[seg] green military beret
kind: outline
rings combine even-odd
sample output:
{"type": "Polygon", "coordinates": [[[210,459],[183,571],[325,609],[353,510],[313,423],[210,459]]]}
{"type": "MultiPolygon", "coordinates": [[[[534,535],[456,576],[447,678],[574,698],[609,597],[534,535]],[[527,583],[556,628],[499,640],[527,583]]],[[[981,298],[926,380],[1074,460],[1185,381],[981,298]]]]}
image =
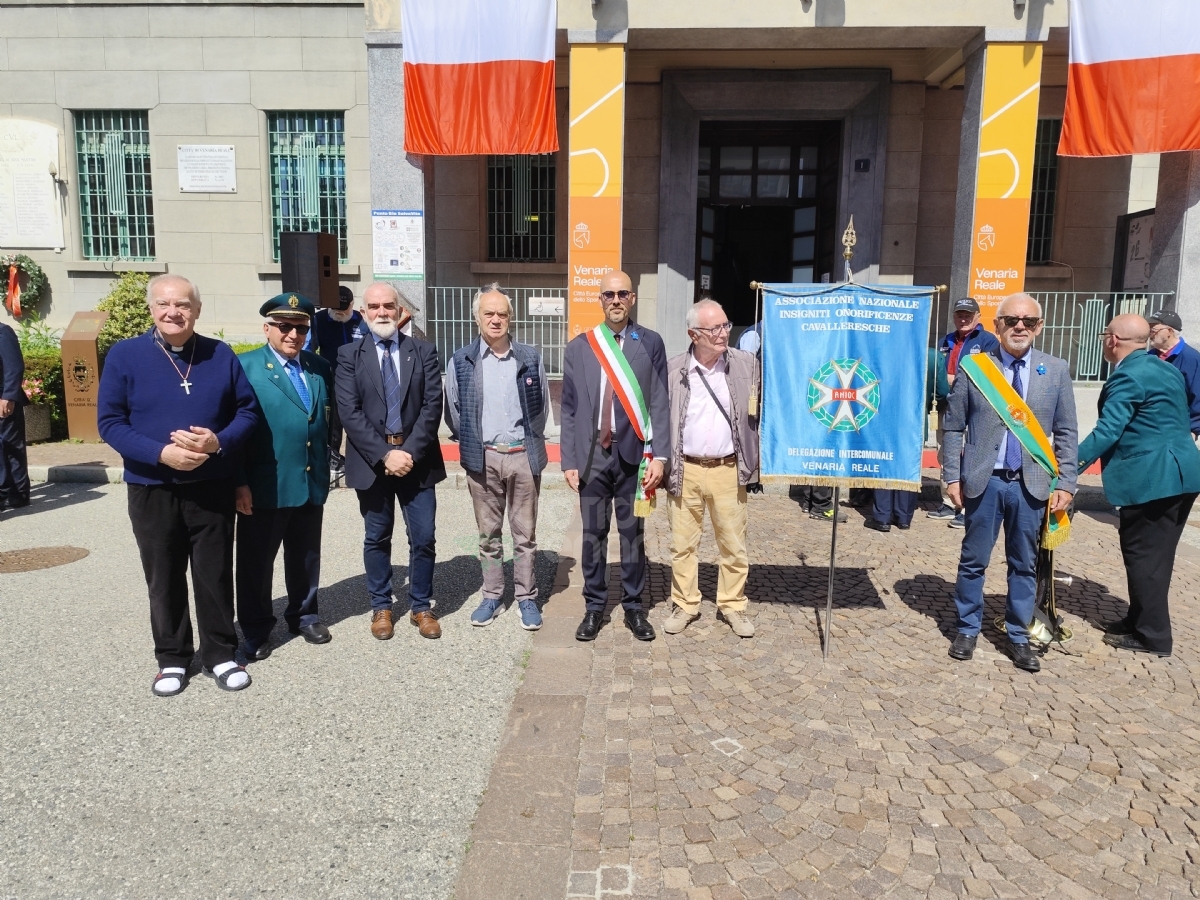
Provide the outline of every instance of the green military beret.
{"type": "Polygon", "coordinates": [[[277,295],[266,301],[260,309],[260,315],[266,317],[274,315],[294,317],[305,317],[310,319],[315,316],[316,310],[315,304],[308,298],[298,293],[290,292],[277,295]]]}

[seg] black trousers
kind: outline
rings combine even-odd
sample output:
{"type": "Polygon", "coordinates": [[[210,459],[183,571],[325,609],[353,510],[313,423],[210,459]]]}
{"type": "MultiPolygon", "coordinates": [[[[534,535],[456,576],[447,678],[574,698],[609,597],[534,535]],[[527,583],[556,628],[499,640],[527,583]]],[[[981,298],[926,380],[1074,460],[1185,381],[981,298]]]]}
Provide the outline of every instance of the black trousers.
{"type": "Polygon", "coordinates": [[[807,511],[815,513],[823,513],[832,509],[833,487],[827,486],[801,485],[792,485],[789,491],[789,495],[800,502],[801,507],[807,511]]]}
{"type": "Polygon", "coordinates": [[[583,526],[582,563],[586,609],[590,611],[604,611],[608,601],[608,568],[607,551],[611,517],[615,506],[620,543],[622,602],[626,610],[643,610],[642,595],[646,584],[647,564],[643,533],[645,521],[632,513],[639,463],[631,464],[621,459],[614,445],[612,454],[597,448],[590,479],[580,487],[579,496],[583,526]]]}
{"type": "Polygon", "coordinates": [[[128,485],[128,510],[148,586],[155,653],[160,667],[188,667],[194,653],[186,572],[190,562],[202,664],[209,668],[233,660],[237,642],[234,625],[233,580],[234,486],[232,478],[173,485],[128,485]]]}
{"type": "Polygon", "coordinates": [[[285,584],[288,600],[284,616],[289,628],[310,626],[319,623],[318,608],[323,507],[308,503],[303,506],[272,509],[254,507],[252,515],[237,514],[237,560],[236,583],[237,617],[247,642],[257,648],[266,642],[277,620],[273,612],[273,577],[275,560],[282,544],[284,555],[285,584]]]}
{"type": "Polygon", "coordinates": [[[1121,507],[1120,513],[1119,538],[1126,571],[1130,604],[1127,620],[1137,638],[1149,649],[1168,653],[1172,652],[1172,636],[1168,603],[1168,597],[1177,546],[1197,494],[1183,494],[1138,505],[1121,507]]]}
{"type": "Polygon", "coordinates": [[[18,405],[12,414],[0,419],[0,507],[7,505],[23,505],[29,501],[30,493],[30,483],[28,475],[25,436],[24,406],[18,405]]]}

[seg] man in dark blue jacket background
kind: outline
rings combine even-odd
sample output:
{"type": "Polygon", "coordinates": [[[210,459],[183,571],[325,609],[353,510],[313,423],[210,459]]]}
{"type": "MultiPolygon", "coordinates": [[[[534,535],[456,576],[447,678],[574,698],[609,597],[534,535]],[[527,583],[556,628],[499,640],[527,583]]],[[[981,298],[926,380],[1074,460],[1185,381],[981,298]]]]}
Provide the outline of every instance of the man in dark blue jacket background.
{"type": "Polygon", "coordinates": [[[28,506],[30,490],[24,432],[25,426],[23,409],[27,400],[22,387],[24,376],[24,363],[18,340],[14,330],[6,324],[0,322],[0,511],[28,506]]]}
{"type": "Polygon", "coordinates": [[[1173,310],[1162,310],[1151,315],[1148,320],[1150,327],[1150,350],[1154,355],[1175,367],[1183,375],[1190,422],[1190,431],[1194,437],[1200,434],[1200,352],[1186,343],[1181,333],[1183,327],[1180,316],[1173,310]]]}

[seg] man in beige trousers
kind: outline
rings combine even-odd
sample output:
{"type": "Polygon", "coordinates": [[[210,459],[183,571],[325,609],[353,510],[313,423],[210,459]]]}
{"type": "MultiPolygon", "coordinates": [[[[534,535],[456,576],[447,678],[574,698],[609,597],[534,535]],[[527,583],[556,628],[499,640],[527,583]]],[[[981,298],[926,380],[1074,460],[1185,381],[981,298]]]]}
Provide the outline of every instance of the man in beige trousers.
{"type": "Polygon", "coordinates": [[[736,635],[747,639],[755,634],[753,622],[745,616],[747,601],[744,590],[749,568],[747,542],[747,485],[758,482],[759,456],[758,414],[759,380],[755,355],[729,347],[730,322],[721,306],[714,300],[701,300],[687,312],[687,325],[691,347],[668,361],[671,451],[667,477],[668,507],[672,531],[672,613],[662,627],[667,634],[678,634],[699,617],[700,600],[697,551],[702,533],[704,512],[707,508],[719,550],[718,613],[736,635]]]}

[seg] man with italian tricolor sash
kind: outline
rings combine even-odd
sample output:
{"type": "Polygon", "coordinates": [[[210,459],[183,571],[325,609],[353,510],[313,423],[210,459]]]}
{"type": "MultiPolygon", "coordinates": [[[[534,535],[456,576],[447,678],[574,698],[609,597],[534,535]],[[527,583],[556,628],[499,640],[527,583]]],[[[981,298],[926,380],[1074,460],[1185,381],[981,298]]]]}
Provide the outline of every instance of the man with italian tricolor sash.
{"type": "Polygon", "coordinates": [[[1039,545],[1052,549],[1067,539],[1069,528],[1066,512],[1076,488],[1078,440],[1073,390],[1068,363],[1032,348],[1044,324],[1039,303],[1027,294],[1014,294],[1000,304],[994,324],[1000,347],[960,361],[960,374],[949,396],[945,422],[944,476],[952,503],[965,509],[965,530],[956,584],[957,633],[948,654],[954,659],[971,659],[983,621],[985,572],[1002,524],[1008,565],[1008,587],[1005,619],[1009,652],[1017,668],[1032,672],[1040,671],[1039,655],[1029,641],[1028,625],[1033,618],[1036,599],[1036,567],[1039,545]]]}
{"type": "Polygon", "coordinates": [[[593,641],[600,629],[608,599],[607,550],[610,521],[615,507],[620,543],[622,599],[625,624],[640,641],[654,640],[656,633],[648,621],[642,596],[646,582],[647,565],[643,534],[644,518],[652,512],[669,450],[669,402],[666,382],[667,362],[664,343],[658,333],[640,326],[629,319],[636,299],[628,274],[614,270],[602,277],[598,296],[605,318],[601,324],[576,336],[566,347],[561,402],[561,466],[568,485],[579,493],[583,530],[582,559],[586,613],[575,635],[579,641],[593,641]]]}

